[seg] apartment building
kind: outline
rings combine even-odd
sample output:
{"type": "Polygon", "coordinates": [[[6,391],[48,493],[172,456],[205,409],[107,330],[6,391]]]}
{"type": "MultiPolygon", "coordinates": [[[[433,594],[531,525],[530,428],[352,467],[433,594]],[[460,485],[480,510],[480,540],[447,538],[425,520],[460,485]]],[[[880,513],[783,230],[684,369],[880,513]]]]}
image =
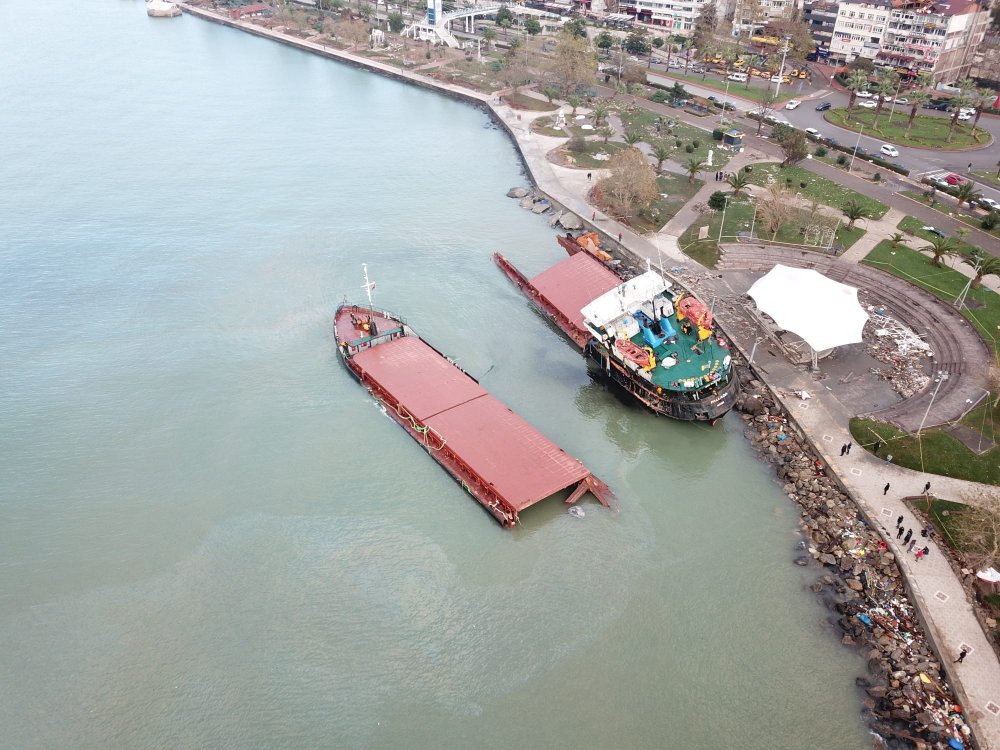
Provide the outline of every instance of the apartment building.
{"type": "Polygon", "coordinates": [[[749,35],[763,32],[768,23],[773,21],[791,18],[796,12],[802,0],[731,0],[728,9],[732,12],[733,20],[732,32],[734,36],[749,35]]]}
{"type": "Polygon", "coordinates": [[[968,0],[952,0],[947,3],[912,3],[892,9],[883,37],[882,47],[875,59],[877,65],[905,70],[913,76],[923,73],[931,74],[935,83],[955,81],[966,76],[973,65],[976,52],[983,40],[989,25],[989,11],[978,3],[968,0]]]}
{"type": "Polygon", "coordinates": [[[841,64],[851,62],[860,56],[874,61],[881,48],[882,41],[892,8],[889,0],[842,0],[839,5],[830,45],[829,61],[841,64]]]}
{"type": "Polygon", "coordinates": [[[818,53],[822,58],[829,55],[839,7],[838,3],[827,0],[806,0],[803,6],[803,20],[809,27],[818,53]]]}
{"type": "Polygon", "coordinates": [[[619,0],[619,11],[634,15],[639,22],[660,26],[674,34],[689,35],[693,32],[695,21],[698,17],[704,4],[712,0],[619,0]]]}

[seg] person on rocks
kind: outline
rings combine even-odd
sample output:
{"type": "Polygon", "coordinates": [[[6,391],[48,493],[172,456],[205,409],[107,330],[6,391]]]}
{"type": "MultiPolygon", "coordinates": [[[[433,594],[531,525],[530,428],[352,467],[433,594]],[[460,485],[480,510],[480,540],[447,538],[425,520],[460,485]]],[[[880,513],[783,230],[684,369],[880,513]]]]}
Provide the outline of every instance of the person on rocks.
{"type": "Polygon", "coordinates": [[[969,654],[968,649],[963,647],[960,651],[957,659],[952,663],[963,663],[964,659],[969,654]]]}
{"type": "Polygon", "coordinates": [[[912,529],[908,529],[905,535],[903,540],[904,544],[908,544],[910,541],[912,537],[913,533],[912,529]]]}
{"type": "Polygon", "coordinates": [[[890,483],[887,482],[885,486],[884,485],[883,493],[884,497],[886,495],[890,488],[890,483]]]}

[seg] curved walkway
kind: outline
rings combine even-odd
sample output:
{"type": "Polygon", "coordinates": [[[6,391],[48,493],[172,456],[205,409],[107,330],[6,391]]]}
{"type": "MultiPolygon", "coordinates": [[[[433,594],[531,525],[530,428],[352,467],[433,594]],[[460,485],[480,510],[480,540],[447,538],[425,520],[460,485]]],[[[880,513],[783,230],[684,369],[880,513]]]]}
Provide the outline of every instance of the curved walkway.
{"type": "Polygon", "coordinates": [[[908,432],[919,430],[922,420],[927,427],[957,420],[968,408],[967,400],[978,400],[989,387],[988,375],[991,359],[989,351],[972,325],[951,306],[901,279],[873,268],[812,252],[755,244],[728,244],[721,247],[721,256],[717,267],[721,270],[738,269],[765,272],[778,263],[795,267],[815,269],[831,279],[856,286],[877,296],[899,320],[924,337],[931,345],[937,371],[948,374],[932,400],[930,389],[874,413],[877,417],[895,423],[908,432]]]}

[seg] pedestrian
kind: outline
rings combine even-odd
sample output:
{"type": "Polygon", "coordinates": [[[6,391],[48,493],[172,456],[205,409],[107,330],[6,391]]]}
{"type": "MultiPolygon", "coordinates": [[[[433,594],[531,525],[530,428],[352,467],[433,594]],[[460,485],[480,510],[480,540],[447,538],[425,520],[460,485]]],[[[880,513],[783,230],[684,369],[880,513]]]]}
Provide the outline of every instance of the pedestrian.
{"type": "Polygon", "coordinates": [[[960,652],[958,658],[952,663],[963,663],[964,659],[968,654],[968,649],[963,647],[960,652]]]}
{"type": "Polygon", "coordinates": [[[619,232],[618,237],[618,241],[621,242],[623,237],[623,233],[619,232]]]}
{"type": "Polygon", "coordinates": [[[916,540],[912,539],[909,543],[907,548],[907,552],[912,552],[913,548],[916,544],[916,540]]]}
{"type": "Polygon", "coordinates": [[[904,532],[903,526],[901,525],[897,527],[897,540],[899,540],[902,536],[904,532]]]}
{"type": "Polygon", "coordinates": [[[843,444],[841,448],[840,456],[844,456],[846,454],[847,450],[847,445],[843,444]]]}
{"type": "Polygon", "coordinates": [[[922,549],[921,549],[916,552],[916,560],[918,561],[922,558],[924,554],[922,549]]]}
{"type": "Polygon", "coordinates": [[[587,176],[588,181],[590,181],[592,178],[592,173],[588,171],[587,176]]]}
{"type": "Polygon", "coordinates": [[[925,538],[929,537],[928,536],[928,527],[926,527],[921,530],[921,536],[925,538]]]}
{"type": "Polygon", "coordinates": [[[596,220],[596,211],[593,211],[592,214],[592,221],[596,220]]]}
{"type": "Polygon", "coordinates": [[[880,440],[877,440],[874,445],[873,448],[873,453],[877,456],[882,444],[880,440]]]}
{"type": "Polygon", "coordinates": [[[852,441],[847,444],[847,453],[849,456],[851,448],[853,444],[853,442],[852,441]]]}
{"type": "Polygon", "coordinates": [[[931,486],[931,482],[929,480],[925,485],[923,492],[923,494],[927,494],[928,493],[931,486]]]}
{"type": "Polygon", "coordinates": [[[890,483],[887,482],[884,487],[883,492],[884,497],[890,489],[890,483]]]}
{"type": "Polygon", "coordinates": [[[972,170],[972,166],[973,166],[971,162],[968,165],[967,170],[971,172],[972,170]]]}
{"type": "Polygon", "coordinates": [[[928,556],[930,551],[928,546],[924,546],[922,550],[921,550],[923,554],[924,557],[928,556]]]}
{"type": "Polygon", "coordinates": [[[897,522],[896,526],[901,528],[904,517],[905,516],[901,515],[897,518],[897,522]]]}
{"type": "Polygon", "coordinates": [[[893,458],[892,454],[888,454],[886,458],[886,463],[891,465],[893,458]]]}
{"type": "Polygon", "coordinates": [[[904,544],[908,544],[910,541],[912,537],[913,532],[912,529],[908,529],[905,535],[903,540],[904,544]]]}

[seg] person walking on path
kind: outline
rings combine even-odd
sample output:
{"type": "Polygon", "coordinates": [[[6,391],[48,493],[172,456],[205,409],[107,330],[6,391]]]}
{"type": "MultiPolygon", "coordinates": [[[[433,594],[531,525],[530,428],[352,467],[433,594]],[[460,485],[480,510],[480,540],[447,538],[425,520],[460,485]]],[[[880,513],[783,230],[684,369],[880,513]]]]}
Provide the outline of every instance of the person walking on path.
{"type": "Polygon", "coordinates": [[[842,457],[846,454],[847,450],[847,445],[843,444],[841,448],[841,450],[840,454],[842,457]]]}
{"type": "Polygon", "coordinates": [[[925,485],[925,486],[923,490],[923,494],[927,494],[929,491],[931,486],[931,482],[929,480],[925,485]]]}
{"type": "Polygon", "coordinates": [[[851,448],[853,444],[852,440],[851,442],[848,443],[846,447],[846,451],[849,456],[851,449],[851,448]]]}
{"type": "Polygon", "coordinates": [[[963,647],[959,653],[958,658],[952,663],[962,663],[968,654],[968,649],[963,647]]]}
{"type": "Polygon", "coordinates": [[[890,489],[890,483],[887,482],[884,487],[883,492],[884,497],[890,489]]]}
{"type": "Polygon", "coordinates": [[[903,540],[904,544],[908,544],[912,537],[912,533],[913,535],[912,529],[908,529],[905,535],[903,540]]]}
{"type": "Polygon", "coordinates": [[[621,242],[623,237],[623,233],[621,232],[619,232],[618,237],[618,241],[621,242]]]}
{"type": "Polygon", "coordinates": [[[916,543],[916,539],[912,539],[909,543],[907,548],[907,552],[912,552],[913,549],[916,543]]]}
{"type": "Polygon", "coordinates": [[[916,552],[916,560],[918,561],[923,557],[924,553],[923,549],[921,549],[916,552]]]}
{"type": "Polygon", "coordinates": [[[904,531],[904,529],[902,525],[901,525],[897,527],[897,541],[903,535],[904,531]]]}
{"type": "Polygon", "coordinates": [[[588,181],[591,181],[592,177],[592,173],[588,171],[587,176],[588,181]]]}
{"type": "Polygon", "coordinates": [[[921,551],[924,557],[930,556],[929,555],[930,550],[928,546],[924,546],[921,551]]]}
{"type": "Polygon", "coordinates": [[[905,516],[901,515],[897,518],[897,525],[896,523],[897,528],[901,527],[903,522],[904,517],[905,516]]]}

